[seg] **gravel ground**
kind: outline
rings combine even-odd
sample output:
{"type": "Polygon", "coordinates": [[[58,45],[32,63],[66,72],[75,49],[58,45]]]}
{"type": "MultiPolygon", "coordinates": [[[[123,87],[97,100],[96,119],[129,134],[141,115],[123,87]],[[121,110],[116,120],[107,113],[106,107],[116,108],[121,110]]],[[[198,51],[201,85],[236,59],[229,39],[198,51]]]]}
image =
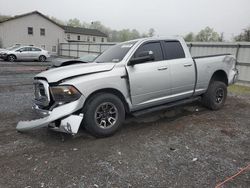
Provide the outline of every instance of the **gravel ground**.
{"type": "MultiPolygon", "coordinates": [[[[250,95],[237,95],[231,94],[228,98],[224,108],[219,111],[210,111],[204,108],[198,103],[152,114],[138,118],[128,117],[124,126],[118,133],[111,137],[103,139],[96,139],[92,137],[83,130],[77,135],[73,137],[69,135],[53,132],[45,128],[22,134],[16,132],[15,127],[19,120],[34,119],[36,116],[31,109],[33,95],[32,78],[37,72],[44,70],[45,66],[32,63],[5,63],[0,61],[0,149],[0,187],[6,188],[11,187],[25,188],[32,187],[124,187],[213,187],[246,166],[250,163],[250,95]]],[[[245,188],[250,187],[250,171],[246,171],[231,181],[225,184],[224,187],[240,187],[245,188]]]]}

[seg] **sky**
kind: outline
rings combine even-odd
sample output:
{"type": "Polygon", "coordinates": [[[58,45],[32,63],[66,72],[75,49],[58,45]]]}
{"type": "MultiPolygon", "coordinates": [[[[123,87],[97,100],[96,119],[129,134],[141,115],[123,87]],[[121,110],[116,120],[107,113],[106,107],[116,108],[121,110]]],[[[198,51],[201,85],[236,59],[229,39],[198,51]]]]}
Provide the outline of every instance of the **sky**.
{"type": "Polygon", "coordinates": [[[46,15],[53,16],[65,21],[71,18],[77,18],[83,22],[101,21],[104,25],[116,30],[125,29],[136,29],[142,33],[147,32],[149,28],[154,28],[157,36],[182,35],[182,36],[190,32],[196,33],[207,26],[214,28],[214,30],[220,33],[223,32],[227,40],[231,39],[233,35],[237,35],[245,28],[250,26],[250,0],[0,0],[0,14],[8,15],[12,15],[12,16],[37,10],[46,15]]]}

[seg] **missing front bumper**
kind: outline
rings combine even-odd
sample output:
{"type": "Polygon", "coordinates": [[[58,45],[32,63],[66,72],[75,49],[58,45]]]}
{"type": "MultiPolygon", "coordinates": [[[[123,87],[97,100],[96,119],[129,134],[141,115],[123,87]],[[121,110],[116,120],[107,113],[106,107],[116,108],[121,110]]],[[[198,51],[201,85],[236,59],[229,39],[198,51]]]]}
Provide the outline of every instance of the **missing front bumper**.
{"type": "Polygon", "coordinates": [[[61,123],[59,127],[54,127],[55,130],[68,133],[75,134],[77,133],[83,118],[83,114],[75,115],[71,115],[75,112],[81,109],[83,106],[85,99],[82,95],[78,100],[55,108],[51,111],[47,111],[46,116],[40,119],[33,120],[29,121],[22,121],[18,122],[16,129],[21,132],[27,131],[29,130],[36,129],[48,126],[51,123],[57,120],[61,119],[61,123]]]}
{"type": "Polygon", "coordinates": [[[81,124],[83,118],[83,114],[78,114],[80,115],[71,115],[63,119],[61,119],[60,124],[59,126],[55,126],[55,123],[54,125],[52,124],[48,127],[51,129],[55,131],[67,133],[72,134],[76,134],[78,131],[81,124]]]}

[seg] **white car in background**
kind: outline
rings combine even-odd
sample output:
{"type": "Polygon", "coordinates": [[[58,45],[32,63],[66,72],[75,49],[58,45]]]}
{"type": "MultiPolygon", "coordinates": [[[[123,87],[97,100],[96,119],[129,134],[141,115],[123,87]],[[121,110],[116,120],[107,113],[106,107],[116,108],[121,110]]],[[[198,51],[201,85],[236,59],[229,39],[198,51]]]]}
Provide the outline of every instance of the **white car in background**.
{"type": "Polygon", "coordinates": [[[11,48],[10,48],[0,52],[0,58],[1,58],[8,61],[13,62],[17,60],[38,60],[42,62],[46,61],[46,59],[50,57],[50,56],[49,52],[40,48],[31,46],[16,46],[11,48]]]}

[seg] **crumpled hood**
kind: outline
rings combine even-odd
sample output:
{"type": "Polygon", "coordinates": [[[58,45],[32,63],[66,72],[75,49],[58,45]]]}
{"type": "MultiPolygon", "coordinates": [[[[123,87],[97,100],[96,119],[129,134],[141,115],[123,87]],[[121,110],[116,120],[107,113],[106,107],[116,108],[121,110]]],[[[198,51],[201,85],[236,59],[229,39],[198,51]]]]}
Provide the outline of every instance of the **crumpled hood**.
{"type": "Polygon", "coordinates": [[[115,65],[115,63],[87,63],[85,64],[79,64],[62,67],[48,70],[40,73],[41,74],[36,75],[35,78],[40,77],[46,78],[49,83],[57,82],[64,79],[72,77],[88,74],[100,72],[112,70],[115,65]]]}

